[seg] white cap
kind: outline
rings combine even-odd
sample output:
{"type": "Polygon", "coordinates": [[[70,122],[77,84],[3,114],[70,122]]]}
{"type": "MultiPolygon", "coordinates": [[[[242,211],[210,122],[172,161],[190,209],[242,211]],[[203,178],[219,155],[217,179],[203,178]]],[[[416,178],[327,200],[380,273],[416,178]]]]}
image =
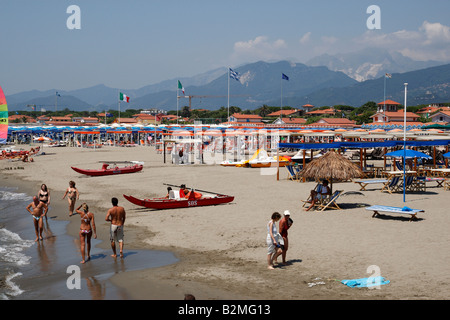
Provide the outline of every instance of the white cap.
{"type": "Polygon", "coordinates": [[[290,215],[290,214],[289,210],[285,210],[284,213],[284,215],[290,215]]]}

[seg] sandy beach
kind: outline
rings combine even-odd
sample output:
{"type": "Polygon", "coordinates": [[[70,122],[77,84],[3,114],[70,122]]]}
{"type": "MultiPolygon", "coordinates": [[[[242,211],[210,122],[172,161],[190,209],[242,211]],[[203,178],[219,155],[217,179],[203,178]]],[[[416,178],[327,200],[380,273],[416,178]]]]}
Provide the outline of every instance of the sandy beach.
{"type": "Polygon", "coordinates": [[[45,155],[36,156],[34,163],[0,161],[2,181],[9,186],[24,184],[31,190],[38,190],[43,182],[50,188],[52,203],[67,210],[48,213],[57,219],[70,221],[66,232],[77,237],[80,219],[69,218],[67,200],[61,199],[70,180],[75,181],[81,195],[76,204],[87,203],[96,216],[98,235],[102,248],[109,249],[109,230],[104,218],[111,205],[110,197],[117,197],[127,213],[125,232],[125,250],[159,250],[172,252],[179,261],[167,266],[118,273],[111,278],[112,283],[126,291],[130,299],[182,300],[185,293],[192,293],[200,300],[330,300],[378,299],[383,300],[434,299],[447,299],[450,295],[450,277],[447,272],[450,261],[450,217],[447,209],[449,192],[428,183],[426,192],[407,193],[405,203],[402,193],[390,194],[380,192],[381,185],[367,187],[369,191],[359,191],[359,185],[352,182],[333,183],[333,190],[343,190],[349,194],[341,196],[338,202],[343,210],[303,211],[301,200],[306,200],[315,182],[304,183],[287,180],[287,170],[280,167],[280,181],[273,175],[261,174],[260,169],[250,168],[223,167],[219,165],[172,165],[169,156],[166,164],[153,147],[134,147],[124,148],[107,146],[97,150],[76,148],[44,148],[45,155]],[[143,198],[160,197],[167,193],[165,183],[192,186],[196,188],[235,196],[233,203],[216,206],[156,211],[135,206],[123,198],[123,194],[143,198]],[[266,225],[273,212],[289,210],[294,223],[289,232],[288,264],[268,271],[266,261],[266,225]],[[100,177],[87,177],[73,171],[70,166],[89,169],[101,168],[101,161],[131,161],[144,161],[144,169],[140,173],[100,177]],[[363,208],[370,205],[385,205],[425,209],[418,221],[408,222],[409,218],[393,214],[375,218],[363,208]],[[339,280],[371,277],[370,266],[377,266],[381,276],[391,282],[376,289],[350,288],[342,284],[339,280]],[[24,169],[4,170],[16,167],[24,169]]]}

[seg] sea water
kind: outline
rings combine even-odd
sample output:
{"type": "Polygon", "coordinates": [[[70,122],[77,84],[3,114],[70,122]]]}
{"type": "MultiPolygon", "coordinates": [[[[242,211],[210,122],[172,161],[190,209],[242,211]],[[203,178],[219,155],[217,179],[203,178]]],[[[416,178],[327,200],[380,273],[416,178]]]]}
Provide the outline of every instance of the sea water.
{"type": "MultiPolygon", "coordinates": [[[[33,219],[26,210],[27,205],[32,202],[32,196],[19,192],[16,188],[0,186],[0,300],[59,300],[63,299],[90,300],[129,299],[128,295],[123,289],[115,287],[110,280],[113,275],[124,272],[164,266],[179,261],[171,252],[150,250],[136,250],[126,247],[124,251],[124,259],[115,259],[111,257],[112,249],[103,249],[98,246],[102,241],[98,239],[92,239],[91,260],[82,266],[80,263],[81,258],[78,238],[67,234],[68,221],[54,219],[61,213],[57,207],[50,206],[47,214],[48,218],[43,221],[43,241],[34,242],[36,238],[33,219]],[[73,290],[66,284],[71,275],[68,270],[74,267],[80,269],[81,288],[73,290]]],[[[76,214],[72,219],[81,219],[76,214]]]]}
{"type": "Polygon", "coordinates": [[[22,276],[22,268],[30,263],[31,256],[27,255],[26,251],[34,244],[34,240],[26,240],[21,236],[19,231],[25,223],[30,223],[29,216],[19,214],[19,210],[23,212],[28,204],[32,201],[32,197],[24,193],[17,192],[17,189],[11,188],[0,187],[0,300],[7,300],[18,296],[22,294],[23,290],[16,284],[16,280],[22,276]]]}

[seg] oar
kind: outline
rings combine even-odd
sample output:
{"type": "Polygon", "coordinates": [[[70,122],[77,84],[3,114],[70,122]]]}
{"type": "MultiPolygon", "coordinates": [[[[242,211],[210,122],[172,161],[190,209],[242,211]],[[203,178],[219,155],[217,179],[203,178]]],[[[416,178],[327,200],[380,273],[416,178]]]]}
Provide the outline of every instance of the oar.
{"type": "MultiPolygon", "coordinates": [[[[194,188],[195,191],[197,191],[209,193],[225,196],[227,196],[227,195],[214,192],[203,190],[198,189],[194,188]]],[[[163,183],[164,185],[176,187],[180,188],[182,186],[178,185],[174,185],[165,183],[163,183]]]]}

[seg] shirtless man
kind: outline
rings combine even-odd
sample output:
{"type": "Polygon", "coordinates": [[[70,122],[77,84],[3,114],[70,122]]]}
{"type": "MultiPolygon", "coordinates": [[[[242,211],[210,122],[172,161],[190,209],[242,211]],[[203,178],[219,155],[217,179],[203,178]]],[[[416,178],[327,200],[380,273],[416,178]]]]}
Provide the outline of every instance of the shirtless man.
{"type": "Polygon", "coordinates": [[[119,242],[120,252],[120,257],[123,258],[123,229],[125,221],[126,215],[124,208],[118,205],[118,199],[113,196],[112,201],[113,207],[108,210],[105,220],[111,222],[110,232],[110,236],[111,246],[113,253],[112,257],[116,258],[117,256],[116,252],[116,248],[115,241],[119,242]]]}
{"type": "Polygon", "coordinates": [[[43,217],[46,216],[48,209],[47,205],[43,202],[39,201],[37,197],[35,195],[33,198],[33,202],[30,203],[26,208],[27,211],[33,216],[36,235],[36,240],[34,241],[38,242],[39,240],[43,240],[42,234],[43,230],[43,217]]]}

